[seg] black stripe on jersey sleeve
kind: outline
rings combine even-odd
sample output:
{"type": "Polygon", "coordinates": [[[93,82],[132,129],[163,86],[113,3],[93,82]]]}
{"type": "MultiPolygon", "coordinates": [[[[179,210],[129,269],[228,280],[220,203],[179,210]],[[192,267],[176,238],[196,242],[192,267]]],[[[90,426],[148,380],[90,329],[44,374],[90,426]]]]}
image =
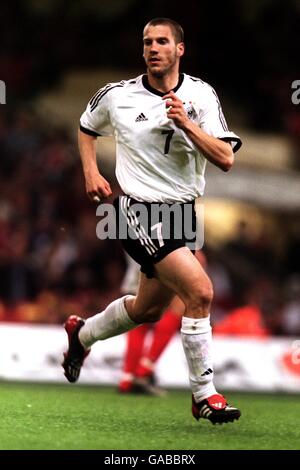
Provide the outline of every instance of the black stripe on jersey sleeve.
{"type": "Polygon", "coordinates": [[[80,124],[79,129],[80,127],[80,131],[88,135],[96,137],[100,136],[102,135],[96,132],[91,130],[84,127],[80,124]]]}
{"type": "MultiPolygon", "coordinates": [[[[110,83],[108,83],[103,87],[98,90],[92,97],[89,102],[89,103],[92,107],[93,105],[101,94],[102,94],[108,89],[117,85],[114,85],[110,83]]],[[[123,80],[119,82],[118,81],[118,85],[124,85],[125,83],[123,80]]]]}
{"type": "Polygon", "coordinates": [[[199,78],[194,77],[190,76],[189,77],[192,81],[196,82],[200,81],[203,85],[205,82],[199,78]]]}
{"type": "Polygon", "coordinates": [[[92,106],[95,102],[101,93],[102,93],[110,86],[109,84],[107,85],[96,92],[91,99],[89,103],[92,106]]]}
{"type": "Polygon", "coordinates": [[[222,127],[225,132],[228,131],[228,127],[224,116],[220,102],[216,92],[215,91],[211,86],[211,89],[215,96],[217,102],[219,114],[219,119],[221,123],[222,127]]]}
{"type": "Polygon", "coordinates": [[[236,142],[236,144],[233,148],[233,152],[235,153],[241,148],[242,144],[242,142],[240,138],[236,137],[219,137],[219,139],[228,143],[235,142],[236,142]]]}
{"type": "Polygon", "coordinates": [[[96,99],[96,101],[94,97],[94,101],[92,105],[91,106],[91,112],[95,110],[98,105],[100,101],[108,92],[117,87],[122,87],[124,86],[124,82],[122,85],[120,82],[120,84],[109,87],[105,87],[102,92],[99,92],[99,94],[96,99]]]}
{"type": "MultiPolygon", "coordinates": [[[[216,99],[217,105],[218,105],[219,119],[223,129],[226,133],[229,130],[226,122],[218,96],[213,87],[210,85],[206,83],[211,89],[216,99]]],[[[195,82],[200,82],[203,84],[205,84],[205,82],[200,79],[195,77],[189,76],[190,79],[195,82]]]]}

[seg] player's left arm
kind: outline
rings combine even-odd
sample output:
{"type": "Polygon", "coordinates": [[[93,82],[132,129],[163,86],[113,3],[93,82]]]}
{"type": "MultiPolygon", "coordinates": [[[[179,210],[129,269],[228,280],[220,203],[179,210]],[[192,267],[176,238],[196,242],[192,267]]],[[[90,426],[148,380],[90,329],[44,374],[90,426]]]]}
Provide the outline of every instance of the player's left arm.
{"type": "Polygon", "coordinates": [[[199,150],[210,162],[224,171],[229,171],[234,161],[234,155],[230,144],[210,135],[205,132],[196,124],[189,119],[184,108],[182,101],[177,97],[173,91],[172,91],[163,97],[166,101],[166,105],[168,109],[167,113],[167,117],[173,120],[176,126],[182,129],[199,150]]]}

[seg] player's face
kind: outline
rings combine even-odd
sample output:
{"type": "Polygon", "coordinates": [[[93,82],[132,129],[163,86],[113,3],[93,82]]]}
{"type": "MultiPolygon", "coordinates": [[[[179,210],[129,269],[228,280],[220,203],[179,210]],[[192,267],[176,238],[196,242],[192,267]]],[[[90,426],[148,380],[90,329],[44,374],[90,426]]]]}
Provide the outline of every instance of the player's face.
{"type": "Polygon", "coordinates": [[[162,77],[167,74],[178,66],[180,57],[183,55],[184,49],[183,43],[176,44],[171,28],[166,25],[159,25],[155,26],[145,27],[143,41],[144,45],[143,54],[148,70],[151,74],[158,77],[162,77]]]}

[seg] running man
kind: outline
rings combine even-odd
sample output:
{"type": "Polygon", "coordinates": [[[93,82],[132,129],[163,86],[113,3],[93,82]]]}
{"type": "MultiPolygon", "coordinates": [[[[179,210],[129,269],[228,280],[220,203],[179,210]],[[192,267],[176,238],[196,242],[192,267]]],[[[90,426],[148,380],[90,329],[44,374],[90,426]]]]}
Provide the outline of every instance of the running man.
{"type": "MultiPolygon", "coordinates": [[[[178,226],[186,227],[186,222],[175,217],[167,228],[163,219],[153,225],[152,212],[161,203],[180,214],[194,212],[195,199],[203,195],[205,183],[204,173],[207,160],[225,172],[230,169],[234,161],[234,153],[241,145],[240,138],[228,129],[218,97],[212,87],[200,79],[180,72],[180,60],[185,51],[183,31],[179,24],[169,18],[156,18],[147,23],[143,32],[143,55],[146,65],[146,73],[130,80],[106,85],[93,96],[80,120],[79,145],[87,194],[90,199],[98,201],[111,195],[110,183],[100,174],[97,166],[95,144],[98,136],[114,135],[116,140],[116,176],[124,194],[115,200],[118,227],[126,220],[129,236],[122,241],[124,248],[141,266],[141,275],[137,296],[128,295],[114,301],[103,311],[89,318],[85,321],[75,316],[69,317],[65,324],[69,342],[63,365],[66,378],[71,382],[77,381],[84,360],[94,343],[126,332],[143,323],[158,321],[176,293],[185,305],[185,311],[181,323],[181,333],[183,346],[187,360],[192,394],[192,414],[196,419],[203,418],[215,423],[225,423],[239,418],[241,413],[237,408],[229,405],[224,397],[216,391],[213,381],[212,338],[210,322],[210,308],[213,296],[213,287],[211,281],[187,244],[190,240],[185,231],[178,239],[178,226]],[[139,222],[138,209],[142,206],[149,216],[150,225],[139,222]]],[[[189,225],[194,226],[194,221],[188,220],[189,225]]]]}

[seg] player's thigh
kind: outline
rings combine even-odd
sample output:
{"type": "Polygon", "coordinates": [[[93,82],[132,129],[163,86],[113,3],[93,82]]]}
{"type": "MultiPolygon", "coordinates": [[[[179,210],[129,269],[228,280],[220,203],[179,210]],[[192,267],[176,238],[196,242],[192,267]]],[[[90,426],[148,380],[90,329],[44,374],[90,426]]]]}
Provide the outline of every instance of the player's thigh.
{"type": "Polygon", "coordinates": [[[145,274],[141,273],[139,286],[137,294],[131,314],[132,319],[138,322],[147,321],[155,321],[159,319],[163,312],[168,306],[174,297],[174,293],[171,289],[167,287],[159,280],[155,278],[148,279],[145,274]]]}
{"type": "Polygon", "coordinates": [[[195,257],[201,265],[206,272],[207,269],[207,262],[206,257],[202,251],[200,250],[196,250],[194,254],[195,257]]]}
{"type": "Polygon", "coordinates": [[[191,299],[205,296],[208,297],[212,297],[212,284],[208,276],[197,259],[187,247],[182,247],[170,253],[162,260],[155,265],[156,277],[166,286],[175,292],[186,305],[191,299]]]}

